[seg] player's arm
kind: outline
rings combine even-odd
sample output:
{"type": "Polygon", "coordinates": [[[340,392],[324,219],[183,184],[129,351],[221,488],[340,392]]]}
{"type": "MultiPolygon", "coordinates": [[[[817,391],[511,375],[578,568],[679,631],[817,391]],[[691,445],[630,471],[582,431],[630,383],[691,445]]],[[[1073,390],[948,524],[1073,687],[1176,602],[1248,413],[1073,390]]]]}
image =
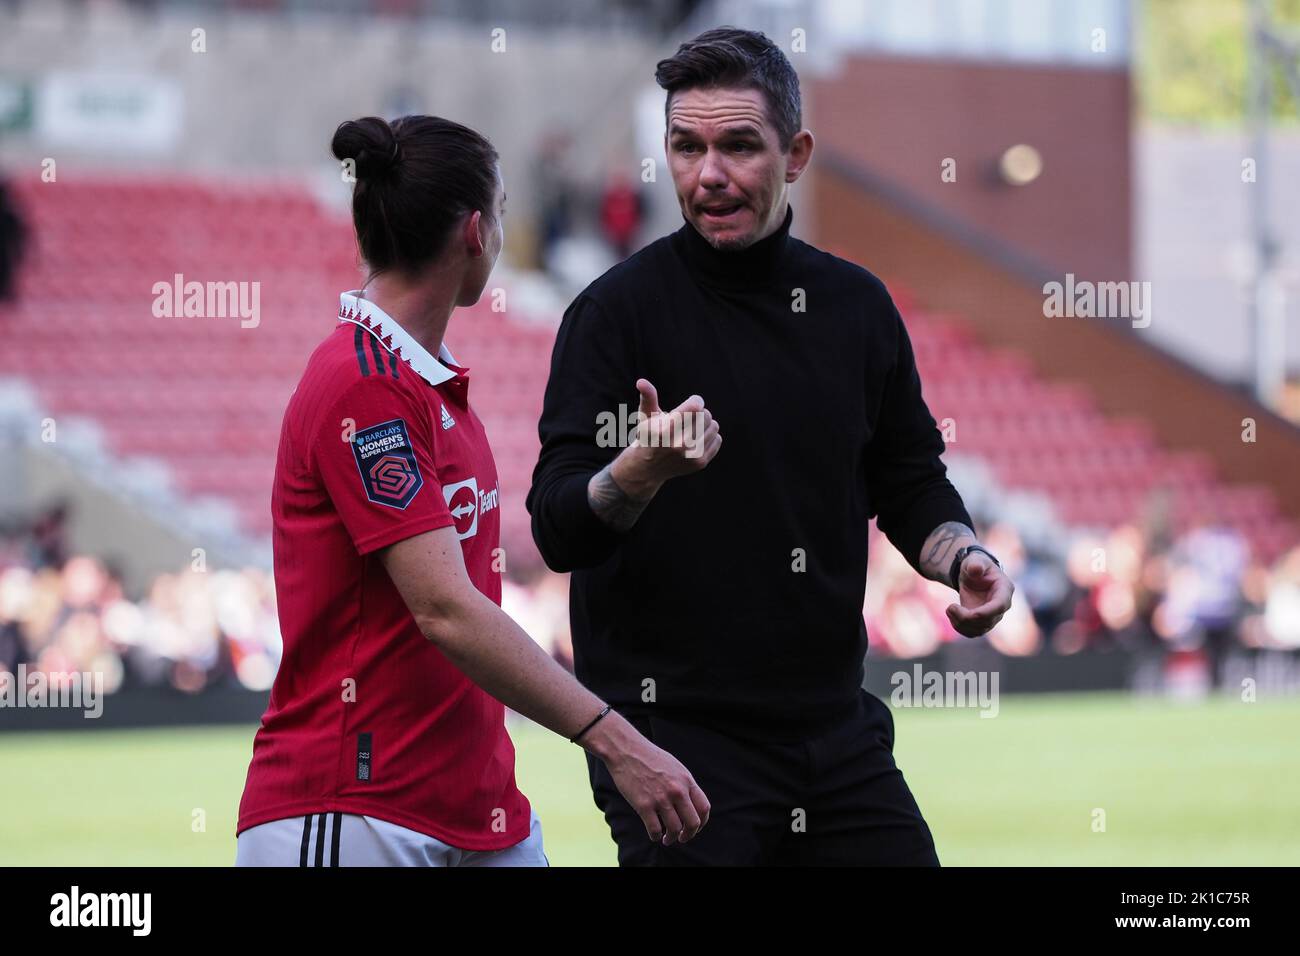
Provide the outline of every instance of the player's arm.
{"type": "MultiPolygon", "coordinates": [[[[462,551],[454,527],[444,527],[399,541],[380,552],[383,563],[425,637],[473,682],[504,704],[567,739],[577,734],[601,712],[605,704],[546,654],[501,608],[474,587],[464,566],[462,551]]],[[[642,818],[651,839],[669,844],[691,839],[708,820],[710,803],[682,763],[650,742],[614,710],[585,733],[579,743],[606,764],[617,787],[642,818]]]]}

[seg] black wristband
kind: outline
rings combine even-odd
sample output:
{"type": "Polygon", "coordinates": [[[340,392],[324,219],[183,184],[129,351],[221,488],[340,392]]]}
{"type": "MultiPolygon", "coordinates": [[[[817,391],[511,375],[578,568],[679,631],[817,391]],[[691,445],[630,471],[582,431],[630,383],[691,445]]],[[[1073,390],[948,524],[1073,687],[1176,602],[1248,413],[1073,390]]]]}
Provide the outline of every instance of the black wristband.
{"type": "Polygon", "coordinates": [[[608,703],[601,712],[585,727],[570,739],[570,742],[576,744],[581,737],[585,734],[610,712],[612,708],[608,703]]]}
{"type": "Polygon", "coordinates": [[[956,590],[960,591],[960,569],[964,560],[972,552],[979,552],[985,554],[997,567],[1002,568],[999,560],[986,548],[978,544],[972,544],[959,549],[950,568],[950,584],[956,590]]]}

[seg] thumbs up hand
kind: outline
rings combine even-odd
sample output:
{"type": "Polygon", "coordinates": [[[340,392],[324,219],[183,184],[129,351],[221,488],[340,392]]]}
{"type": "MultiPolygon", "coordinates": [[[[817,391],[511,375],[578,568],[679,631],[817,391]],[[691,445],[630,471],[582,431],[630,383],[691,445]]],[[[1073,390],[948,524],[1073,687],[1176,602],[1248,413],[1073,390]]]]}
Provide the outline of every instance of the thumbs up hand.
{"type": "Polygon", "coordinates": [[[722,444],[720,427],[700,395],[692,395],[668,412],[660,407],[657,389],[649,380],[642,378],[635,383],[639,393],[639,419],[633,443],[620,454],[612,464],[612,475],[620,487],[632,498],[647,500],[670,478],[697,472],[705,468],[717,454],[722,444]]]}
{"type": "Polygon", "coordinates": [[[640,394],[639,411],[641,418],[637,428],[635,446],[645,451],[640,457],[652,474],[667,478],[703,469],[716,454],[721,444],[720,426],[699,395],[692,395],[671,411],[665,412],[660,408],[656,387],[643,377],[635,383],[640,394]]]}

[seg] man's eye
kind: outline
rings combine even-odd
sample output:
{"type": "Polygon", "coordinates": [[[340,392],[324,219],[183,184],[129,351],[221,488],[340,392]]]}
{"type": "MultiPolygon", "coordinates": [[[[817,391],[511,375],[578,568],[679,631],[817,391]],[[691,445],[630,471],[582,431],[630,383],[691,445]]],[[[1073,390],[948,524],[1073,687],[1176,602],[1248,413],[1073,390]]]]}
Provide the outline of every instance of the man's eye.
{"type": "Polygon", "coordinates": [[[686,152],[693,151],[695,148],[694,144],[688,143],[679,143],[677,148],[679,152],[686,152]]]}
{"type": "Polygon", "coordinates": [[[734,143],[732,146],[733,151],[744,152],[752,151],[752,146],[747,143],[734,143]]]}

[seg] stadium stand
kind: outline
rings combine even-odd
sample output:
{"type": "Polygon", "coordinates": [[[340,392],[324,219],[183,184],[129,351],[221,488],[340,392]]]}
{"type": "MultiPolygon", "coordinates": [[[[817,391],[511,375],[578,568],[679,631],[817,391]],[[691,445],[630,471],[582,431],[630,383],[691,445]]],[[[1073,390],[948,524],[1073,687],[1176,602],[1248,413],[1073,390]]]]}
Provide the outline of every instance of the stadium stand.
{"type": "MultiPolygon", "coordinates": [[[[16,195],[28,213],[36,240],[17,303],[0,310],[0,321],[23,343],[0,356],[0,372],[29,382],[52,412],[97,420],[112,450],[124,456],[151,456],[167,464],[183,493],[228,497],[249,535],[269,532],[268,490],[283,409],[306,357],[333,325],[338,291],[356,287],[355,255],[347,223],[299,184],[148,177],[62,183],[54,190],[33,179],[16,183],[16,195]],[[260,283],[260,315],[254,320],[237,316],[177,317],[150,313],[154,283],[173,284],[176,274],[195,282],[241,280],[260,283]]],[[[1184,530],[1202,513],[1218,515],[1245,538],[1259,558],[1270,562],[1300,538],[1294,524],[1282,519],[1268,487],[1221,482],[1205,454],[1161,449],[1140,417],[1105,417],[1084,387],[1042,380],[1015,351],[983,347],[959,317],[927,313],[905,290],[897,294],[908,323],[931,408],[939,422],[960,421],[959,454],[984,459],[1002,486],[1045,494],[1063,526],[1106,529],[1141,518],[1156,493],[1165,493],[1176,530],[1184,530]]],[[[487,297],[454,320],[447,340],[460,361],[474,369],[475,401],[496,449],[503,493],[503,544],[527,565],[536,564],[523,501],[538,448],[536,426],[556,321],[517,320],[487,297]]]]}
{"type": "MultiPolygon", "coordinates": [[[[318,204],[302,186],[151,179],[107,179],[45,188],[38,180],[20,184],[17,191],[37,238],[17,303],[0,312],[0,322],[24,343],[0,357],[0,373],[27,381],[53,415],[85,417],[97,422],[116,455],[154,457],[170,468],[176,487],[191,495],[225,496],[236,508],[243,531],[254,536],[270,533],[269,490],[283,409],[307,357],[336,321],[337,293],[358,285],[350,223],[318,204]],[[174,287],[178,274],[184,282],[260,282],[258,316],[178,317],[151,312],[155,282],[174,287]]],[[[472,368],[476,404],[497,450],[502,489],[513,505],[503,510],[503,536],[508,552],[535,555],[522,502],[538,447],[536,428],[553,330],[527,321],[511,321],[488,298],[455,320],[448,340],[457,358],[472,368]]]]}

